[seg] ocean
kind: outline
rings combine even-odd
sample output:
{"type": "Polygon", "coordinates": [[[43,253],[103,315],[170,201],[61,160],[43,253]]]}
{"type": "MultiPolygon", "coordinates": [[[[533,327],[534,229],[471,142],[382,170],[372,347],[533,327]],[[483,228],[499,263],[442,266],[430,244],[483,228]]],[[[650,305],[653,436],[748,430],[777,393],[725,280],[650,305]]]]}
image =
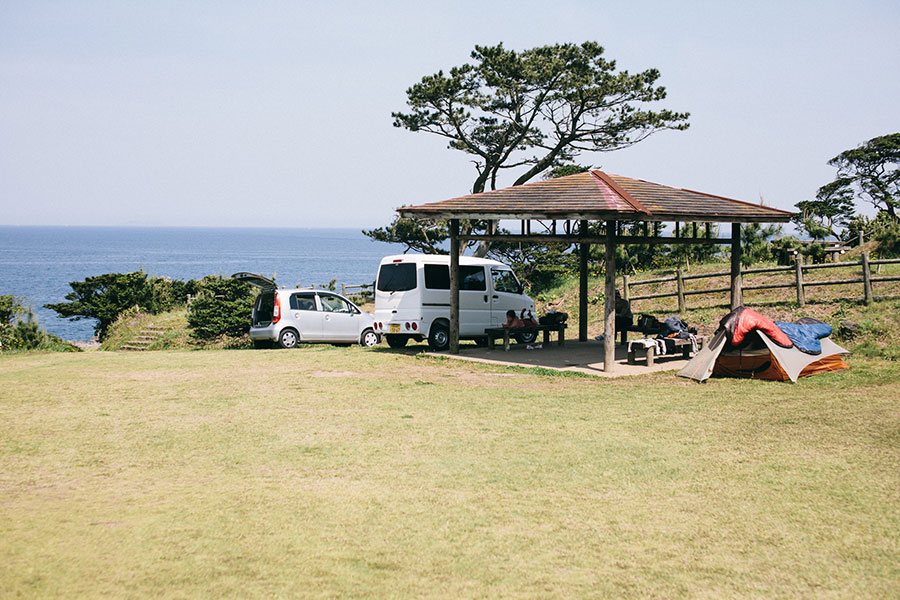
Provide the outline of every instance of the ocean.
{"type": "Polygon", "coordinates": [[[403,253],[403,246],[372,241],[356,229],[194,228],[180,227],[74,227],[0,226],[0,295],[13,295],[24,299],[25,306],[31,306],[43,330],[67,340],[87,341],[92,337],[95,323],[92,319],[77,321],[59,318],[54,311],[43,308],[43,304],[64,302],[66,294],[72,291],[68,283],[107,273],[123,273],[141,270],[150,275],[184,280],[201,278],[206,275],[230,275],[240,270],[274,276],[278,285],[292,287],[297,284],[321,286],[336,278],[339,291],[341,283],[356,285],[374,281],[380,259],[385,255],[403,253]]]}

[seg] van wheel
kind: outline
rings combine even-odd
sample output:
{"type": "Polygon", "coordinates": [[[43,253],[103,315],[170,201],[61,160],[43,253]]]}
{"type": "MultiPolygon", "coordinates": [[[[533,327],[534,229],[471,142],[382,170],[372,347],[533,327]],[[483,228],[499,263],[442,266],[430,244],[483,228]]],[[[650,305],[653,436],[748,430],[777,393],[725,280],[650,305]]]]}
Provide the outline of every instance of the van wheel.
{"type": "Polygon", "coordinates": [[[362,333],[360,342],[362,346],[367,347],[372,347],[378,344],[380,340],[378,335],[371,329],[367,329],[362,333]]]}
{"type": "Polygon", "coordinates": [[[538,335],[538,331],[528,331],[524,332],[515,334],[515,338],[519,344],[530,344],[534,343],[538,335]]]}
{"type": "Polygon", "coordinates": [[[388,346],[392,348],[397,349],[405,347],[407,343],[409,338],[404,335],[391,335],[386,335],[386,339],[388,346]]]}
{"type": "Polygon", "coordinates": [[[449,328],[443,324],[434,324],[431,328],[428,341],[430,348],[435,351],[441,351],[446,350],[449,346],[449,328]]]}
{"type": "Polygon", "coordinates": [[[298,343],[298,337],[296,332],[292,329],[284,329],[279,336],[279,345],[283,348],[288,349],[296,347],[298,343]]]}

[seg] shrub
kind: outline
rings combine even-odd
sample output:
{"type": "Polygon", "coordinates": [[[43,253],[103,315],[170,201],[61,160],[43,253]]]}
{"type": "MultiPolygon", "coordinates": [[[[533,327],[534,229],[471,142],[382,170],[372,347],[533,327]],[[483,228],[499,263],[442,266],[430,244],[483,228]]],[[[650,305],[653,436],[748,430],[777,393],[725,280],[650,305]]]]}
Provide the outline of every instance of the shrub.
{"type": "Polygon", "coordinates": [[[875,228],[874,237],[878,244],[878,251],[881,256],[886,257],[894,257],[900,254],[900,222],[886,219],[875,228]]]}
{"type": "Polygon", "coordinates": [[[150,278],[142,271],[123,274],[111,273],[87,278],[83,281],[70,282],[73,291],[64,297],[68,302],[44,305],[47,308],[56,311],[60,316],[75,320],[90,318],[97,319],[96,333],[101,341],[105,338],[109,327],[124,310],[134,307],[151,314],[165,312],[184,305],[188,294],[195,292],[199,283],[193,280],[186,282],[157,277],[150,278]]]}
{"type": "Polygon", "coordinates": [[[15,296],[0,296],[0,342],[4,351],[17,350],[32,350],[77,351],[73,346],[57,337],[42,331],[32,311],[24,309],[20,299],[15,296]]]}
{"type": "Polygon", "coordinates": [[[238,337],[246,333],[251,321],[254,296],[249,285],[239,280],[217,276],[207,276],[199,282],[196,297],[190,304],[188,312],[188,323],[192,330],[192,335],[199,339],[211,339],[222,336],[238,337]]]}

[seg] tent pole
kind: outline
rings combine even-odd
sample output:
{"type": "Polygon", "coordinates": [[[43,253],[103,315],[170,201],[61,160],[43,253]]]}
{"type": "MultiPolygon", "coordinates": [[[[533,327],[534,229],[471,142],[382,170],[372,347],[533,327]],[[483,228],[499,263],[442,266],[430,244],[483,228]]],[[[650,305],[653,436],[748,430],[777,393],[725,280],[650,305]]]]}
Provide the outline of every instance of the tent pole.
{"type": "Polygon", "coordinates": [[[604,372],[612,372],[614,368],[616,331],[615,330],[615,298],[616,272],[615,251],[616,245],[614,232],[616,231],[616,221],[606,221],[605,261],[605,311],[604,334],[604,372]]]}
{"type": "Polygon", "coordinates": [[[452,354],[459,354],[459,257],[460,252],[459,229],[459,219],[450,219],[449,223],[450,243],[450,309],[449,352],[452,354]]]}

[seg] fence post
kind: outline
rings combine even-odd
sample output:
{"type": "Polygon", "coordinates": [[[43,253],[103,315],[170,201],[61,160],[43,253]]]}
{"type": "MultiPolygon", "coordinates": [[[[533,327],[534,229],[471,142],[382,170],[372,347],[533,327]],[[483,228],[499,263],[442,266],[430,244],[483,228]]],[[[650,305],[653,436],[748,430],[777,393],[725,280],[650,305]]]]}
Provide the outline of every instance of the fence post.
{"type": "Polygon", "coordinates": [[[865,305],[871,305],[873,301],[873,294],[871,284],[871,270],[869,262],[869,252],[862,252],[862,261],[864,288],[865,305]]]}
{"type": "Polygon", "coordinates": [[[798,304],[802,307],[805,306],[805,293],[803,281],[803,269],[802,271],[803,259],[799,253],[795,259],[796,275],[797,299],[798,304]]]}
{"type": "Polygon", "coordinates": [[[742,295],[742,278],[741,255],[742,251],[741,244],[741,223],[732,223],[731,258],[730,282],[731,292],[731,306],[732,310],[738,308],[743,304],[742,295]]]}
{"type": "Polygon", "coordinates": [[[345,283],[341,283],[341,295],[346,297],[346,285],[345,283]]]}
{"type": "Polygon", "coordinates": [[[623,274],[623,297],[626,302],[630,302],[630,285],[629,283],[630,279],[627,274],[623,274]]]}
{"type": "Polygon", "coordinates": [[[685,304],[684,286],[683,277],[683,269],[679,266],[676,271],[677,294],[678,304],[678,313],[684,313],[686,309],[685,304]]]}

